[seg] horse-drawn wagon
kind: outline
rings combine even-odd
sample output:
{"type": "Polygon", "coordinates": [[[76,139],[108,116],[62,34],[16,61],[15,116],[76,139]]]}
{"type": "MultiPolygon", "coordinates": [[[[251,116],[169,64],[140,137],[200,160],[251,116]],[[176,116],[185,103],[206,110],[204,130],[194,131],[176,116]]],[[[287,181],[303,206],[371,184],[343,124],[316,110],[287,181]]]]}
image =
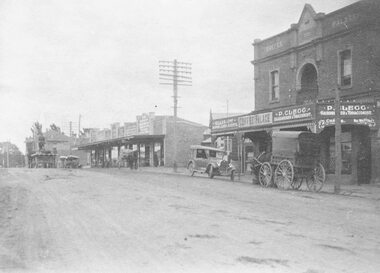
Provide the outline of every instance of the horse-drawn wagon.
{"type": "Polygon", "coordinates": [[[314,133],[301,131],[275,131],[272,135],[272,151],[270,155],[266,154],[267,161],[263,160],[265,153],[261,153],[257,158],[254,158],[253,164],[257,174],[260,185],[268,187],[274,183],[279,189],[299,189],[305,180],[309,190],[314,191],[320,191],[326,179],[325,169],[320,162],[320,141],[318,135],[314,133]]]}

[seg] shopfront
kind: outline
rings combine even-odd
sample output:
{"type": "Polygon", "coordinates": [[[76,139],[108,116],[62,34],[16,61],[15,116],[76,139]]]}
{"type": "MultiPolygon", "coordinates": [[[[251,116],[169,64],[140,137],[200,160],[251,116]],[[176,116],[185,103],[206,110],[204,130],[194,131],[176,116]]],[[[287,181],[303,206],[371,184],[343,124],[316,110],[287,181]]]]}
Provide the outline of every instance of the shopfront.
{"type": "Polygon", "coordinates": [[[212,145],[218,148],[223,149],[229,154],[229,158],[234,161],[240,161],[240,155],[239,150],[241,147],[241,138],[238,134],[238,116],[233,116],[220,119],[210,120],[211,133],[212,145]]]}
{"type": "MultiPolygon", "coordinates": [[[[342,103],[340,112],[342,132],[341,137],[342,165],[342,174],[350,175],[349,183],[356,183],[361,184],[366,183],[370,183],[372,170],[373,166],[371,151],[372,151],[371,136],[376,134],[378,127],[376,119],[376,106],[372,103],[356,103],[349,102],[342,103]]],[[[332,103],[318,104],[316,128],[321,137],[322,145],[321,159],[328,173],[335,173],[335,108],[332,103]]]]}
{"type": "Polygon", "coordinates": [[[272,111],[267,111],[258,113],[252,112],[251,114],[239,117],[239,127],[242,133],[243,141],[244,144],[241,150],[242,150],[241,163],[243,167],[243,171],[250,171],[249,164],[251,164],[253,157],[257,157],[260,153],[265,152],[268,156],[271,151],[271,129],[273,122],[273,115],[272,111]]]}
{"type": "Polygon", "coordinates": [[[315,123],[315,106],[310,104],[299,106],[285,107],[268,111],[257,111],[244,115],[215,120],[211,122],[212,127],[211,132],[214,139],[218,137],[232,138],[232,151],[231,158],[240,162],[241,172],[249,171],[249,165],[253,158],[265,151],[264,159],[270,162],[270,157],[272,145],[272,140],[271,136],[273,130],[306,131],[311,131],[315,132],[316,128],[315,123]]]}
{"type": "MultiPolygon", "coordinates": [[[[335,170],[335,109],[333,103],[321,103],[317,104],[306,104],[299,106],[284,107],[267,111],[259,111],[226,119],[213,120],[211,131],[213,138],[220,137],[228,137],[233,139],[232,143],[233,159],[239,161],[242,172],[248,169],[247,164],[255,157],[264,152],[270,157],[272,142],[271,136],[273,131],[309,131],[320,134],[321,140],[321,161],[328,173],[333,174],[335,170]]],[[[341,116],[342,132],[341,136],[342,154],[342,174],[346,175],[349,179],[348,183],[369,183],[376,174],[375,170],[376,158],[374,146],[378,144],[378,127],[376,107],[373,103],[352,103],[346,102],[341,105],[341,116]]]]}
{"type": "Polygon", "coordinates": [[[302,105],[281,108],[273,110],[273,130],[288,131],[307,131],[316,132],[315,117],[316,119],[315,108],[316,110],[315,104],[306,104],[302,105]]]}
{"type": "MultiPolygon", "coordinates": [[[[136,136],[125,137],[90,143],[79,146],[79,150],[85,150],[89,151],[91,159],[91,167],[106,167],[119,166],[121,160],[120,155],[122,149],[133,151],[136,157],[137,163],[139,167],[150,166],[160,166],[164,165],[164,135],[134,135],[136,136]]],[[[123,167],[126,164],[122,164],[123,167]]]]}

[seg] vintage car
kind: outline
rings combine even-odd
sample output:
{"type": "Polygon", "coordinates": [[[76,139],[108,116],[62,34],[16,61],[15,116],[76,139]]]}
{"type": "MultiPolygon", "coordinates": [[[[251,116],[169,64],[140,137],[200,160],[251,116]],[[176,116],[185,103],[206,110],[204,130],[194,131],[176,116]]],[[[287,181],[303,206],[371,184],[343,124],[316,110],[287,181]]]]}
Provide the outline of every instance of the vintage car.
{"type": "Polygon", "coordinates": [[[187,167],[189,172],[192,177],[195,172],[203,173],[207,173],[210,178],[212,178],[216,175],[225,176],[229,176],[232,181],[233,181],[235,177],[236,169],[228,160],[227,153],[223,150],[211,147],[204,146],[198,145],[193,145],[190,147],[191,153],[191,158],[188,163],[187,167]]]}

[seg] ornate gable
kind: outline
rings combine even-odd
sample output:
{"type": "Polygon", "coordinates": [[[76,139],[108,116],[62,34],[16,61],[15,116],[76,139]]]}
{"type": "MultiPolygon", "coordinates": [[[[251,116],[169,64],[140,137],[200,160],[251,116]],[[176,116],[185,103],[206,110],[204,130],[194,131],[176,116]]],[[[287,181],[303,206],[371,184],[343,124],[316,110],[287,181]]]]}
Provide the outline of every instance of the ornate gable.
{"type": "Polygon", "coordinates": [[[311,41],[317,38],[321,37],[321,31],[319,31],[320,25],[319,27],[319,23],[317,20],[317,15],[316,13],[310,4],[305,4],[305,5],[298,23],[298,44],[301,45],[311,41]]]}

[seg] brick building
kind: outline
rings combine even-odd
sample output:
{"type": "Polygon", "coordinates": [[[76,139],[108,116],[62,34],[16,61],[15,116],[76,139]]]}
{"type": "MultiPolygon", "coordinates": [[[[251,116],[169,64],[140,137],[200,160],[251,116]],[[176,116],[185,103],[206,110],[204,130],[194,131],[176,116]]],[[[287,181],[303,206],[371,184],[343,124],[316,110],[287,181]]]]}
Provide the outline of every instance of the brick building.
{"type": "Polygon", "coordinates": [[[310,5],[306,4],[297,24],[292,24],[290,28],[284,32],[264,40],[255,40],[254,47],[255,58],[253,62],[254,66],[255,92],[255,110],[269,109],[315,101],[334,98],[334,90],[337,86],[341,87],[341,99],[354,99],[358,101],[374,101],[374,97],[380,89],[379,61],[380,49],[379,18],[378,20],[379,4],[375,1],[360,1],[356,3],[326,15],[322,13],[316,13],[310,5]]]}
{"type": "Polygon", "coordinates": [[[380,97],[380,20],[378,16],[380,12],[380,2],[375,0],[362,0],[328,14],[316,13],[310,4],[306,4],[297,23],[291,25],[288,30],[266,39],[254,41],[254,57],[255,103],[255,111],[247,115],[239,117],[226,123],[221,120],[214,122],[215,127],[214,132],[220,134],[238,132],[243,139],[250,139],[255,150],[265,150],[270,142],[270,131],[275,130],[309,130],[320,134],[322,141],[322,161],[329,173],[334,172],[335,145],[334,141],[335,127],[335,110],[334,105],[335,89],[339,89],[341,99],[342,131],[342,153],[343,173],[346,174],[350,183],[374,181],[380,177],[379,119],[380,97]]]}

